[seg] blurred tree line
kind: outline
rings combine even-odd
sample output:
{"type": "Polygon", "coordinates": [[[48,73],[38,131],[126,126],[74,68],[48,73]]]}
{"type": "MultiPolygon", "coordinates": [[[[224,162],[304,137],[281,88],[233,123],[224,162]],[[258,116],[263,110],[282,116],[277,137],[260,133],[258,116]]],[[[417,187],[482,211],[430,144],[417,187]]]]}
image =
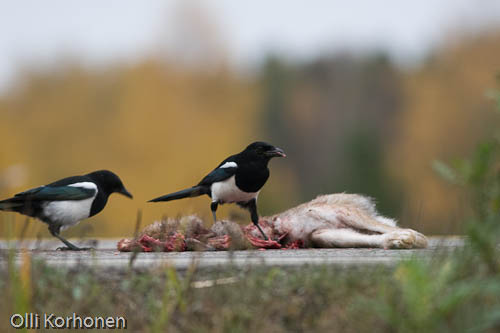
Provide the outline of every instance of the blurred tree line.
{"type": "Polygon", "coordinates": [[[288,147],[290,166],[297,178],[300,194],[300,200],[310,200],[320,193],[327,193],[347,191],[364,193],[378,199],[383,212],[395,214],[398,204],[396,196],[397,186],[394,180],[383,165],[385,147],[394,139],[391,133],[395,133],[395,116],[401,108],[401,80],[397,70],[383,54],[376,54],[359,59],[350,54],[342,54],[333,57],[319,59],[312,62],[297,66],[284,63],[277,57],[270,57],[263,66],[262,81],[262,102],[264,128],[274,142],[282,143],[288,147]]]}
{"type": "MultiPolygon", "coordinates": [[[[208,71],[198,67],[179,65],[173,60],[152,58],[133,65],[116,65],[103,69],[87,68],[76,61],[45,70],[25,68],[15,86],[0,96],[0,197],[6,197],[26,188],[46,183],[65,176],[106,168],[117,172],[135,197],[133,203],[119,196],[113,197],[105,212],[67,233],[75,235],[85,232],[98,236],[124,236],[133,232],[137,210],[142,209],[145,224],[163,216],[196,212],[209,217],[208,198],[202,198],[162,204],[145,204],[148,199],[195,184],[227,155],[241,150],[252,140],[265,140],[283,148],[289,157],[270,162],[271,178],[259,197],[261,214],[272,214],[322,193],[355,192],[373,196],[384,214],[399,218],[403,226],[411,226],[427,233],[462,232],[455,221],[468,207],[456,190],[441,181],[431,169],[432,160],[462,155],[471,150],[479,139],[490,134],[494,105],[484,94],[495,85],[495,74],[500,64],[500,34],[486,34],[479,36],[466,36],[436,50],[418,67],[407,69],[399,68],[383,53],[362,56],[346,53],[325,56],[305,62],[290,61],[277,54],[268,57],[253,76],[237,74],[227,64],[208,71]],[[1,181],[13,166],[22,166],[26,172],[22,182],[1,181]]],[[[246,221],[249,217],[238,208],[224,206],[221,217],[228,214],[246,221]]],[[[30,228],[29,237],[41,232],[46,235],[45,226],[38,222],[30,228]]]]}

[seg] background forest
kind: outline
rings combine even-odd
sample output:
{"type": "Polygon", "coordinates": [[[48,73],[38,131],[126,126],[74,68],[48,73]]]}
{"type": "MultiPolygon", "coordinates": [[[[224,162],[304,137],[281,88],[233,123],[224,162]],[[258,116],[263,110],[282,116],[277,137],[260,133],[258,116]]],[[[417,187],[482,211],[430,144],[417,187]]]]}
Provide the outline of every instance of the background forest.
{"type": "MultiPolygon", "coordinates": [[[[26,64],[17,72],[15,83],[2,91],[0,97],[0,198],[67,176],[105,168],[117,173],[134,196],[134,202],[115,195],[103,213],[66,232],[70,236],[85,234],[97,237],[122,236],[133,233],[137,211],[142,210],[144,224],[165,216],[194,213],[209,217],[207,197],[164,204],[145,204],[151,198],[195,184],[227,155],[238,152],[254,140],[265,140],[284,149],[288,157],[270,162],[271,176],[259,197],[261,214],[273,214],[323,193],[356,192],[374,197],[382,213],[398,218],[401,224],[429,234],[462,233],[461,216],[468,213],[467,198],[436,175],[432,165],[435,160],[449,160],[470,153],[480,139],[491,136],[498,116],[495,103],[488,92],[498,87],[495,77],[500,67],[500,29],[489,28],[471,33],[462,31],[451,33],[419,62],[403,66],[382,49],[360,53],[348,50],[327,52],[302,59],[292,58],[278,51],[265,54],[251,70],[242,71],[232,64],[214,32],[198,22],[200,13],[187,12],[176,28],[181,32],[188,25],[190,29],[173,53],[160,50],[133,63],[116,62],[107,66],[90,66],[78,55],[61,55],[53,65],[26,64]]],[[[234,206],[222,206],[220,217],[230,216],[246,222],[247,214],[234,206]]],[[[44,224],[32,223],[27,236],[48,235],[44,224]]],[[[22,228],[23,217],[10,215],[18,221],[16,233],[22,228]]],[[[0,238],[6,234],[5,227],[0,224],[0,238]]]]}

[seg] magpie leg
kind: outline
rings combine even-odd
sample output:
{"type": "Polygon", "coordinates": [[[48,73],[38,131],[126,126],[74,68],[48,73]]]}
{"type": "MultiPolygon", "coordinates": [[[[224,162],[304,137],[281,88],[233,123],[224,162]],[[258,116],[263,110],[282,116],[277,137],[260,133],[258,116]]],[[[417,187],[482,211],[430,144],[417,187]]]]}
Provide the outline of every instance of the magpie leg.
{"type": "Polygon", "coordinates": [[[83,249],[71,243],[59,235],[57,234],[52,235],[57,238],[67,246],[65,247],[60,247],[56,249],[58,250],[65,250],[76,251],[83,250],[83,249]]]}
{"type": "Polygon", "coordinates": [[[258,229],[262,235],[265,241],[266,240],[267,242],[268,238],[266,234],[265,234],[261,228],[258,223],[259,219],[258,213],[257,212],[256,201],[255,199],[251,199],[253,200],[249,201],[247,206],[249,210],[251,215],[251,219],[253,223],[258,229]]]}
{"type": "Polygon", "coordinates": [[[67,240],[61,236],[59,235],[59,231],[60,227],[55,227],[49,226],[49,230],[52,235],[57,238],[67,246],[65,247],[60,247],[56,249],[59,250],[79,251],[91,250],[89,249],[91,248],[81,248],[71,243],[67,240]]]}
{"type": "Polygon", "coordinates": [[[214,222],[217,222],[216,213],[216,211],[218,207],[218,202],[212,202],[210,207],[211,207],[212,214],[213,216],[214,222]]]}

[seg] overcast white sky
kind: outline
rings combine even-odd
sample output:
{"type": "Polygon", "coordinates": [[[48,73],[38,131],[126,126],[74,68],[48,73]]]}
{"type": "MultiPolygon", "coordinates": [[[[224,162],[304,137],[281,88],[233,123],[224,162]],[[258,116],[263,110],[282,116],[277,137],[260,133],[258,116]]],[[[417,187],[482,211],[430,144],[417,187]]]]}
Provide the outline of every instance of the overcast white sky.
{"type": "Polygon", "coordinates": [[[237,66],[244,67],[256,63],[263,55],[271,50],[283,52],[289,56],[303,58],[347,48],[357,51],[376,49],[386,49],[399,61],[404,62],[408,59],[418,59],[432,47],[440,43],[445,36],[462,29],[473,30],[500,23],[500,0],[421,0],[417,1],[399,0],[374,1],[370,0],[260,0],[246,1],[224,0],[145,0],[92,0],[78,1],[56,0],[17,0],[0,2],[0,91],[15,79],[17,70],[24,64],[54,65],[64,55],[73,55],[88,64],[103,65],[117,61],[134,61],[144,56],[172,46],[168,41],[181,41],[187,31],[177,28],[182,24],[190,26],[179,13],[181,8],[186,6],[186,2],[195,7],[200,6],[217,31],[217,36],[227,50],[228,60],[237,66]]]}

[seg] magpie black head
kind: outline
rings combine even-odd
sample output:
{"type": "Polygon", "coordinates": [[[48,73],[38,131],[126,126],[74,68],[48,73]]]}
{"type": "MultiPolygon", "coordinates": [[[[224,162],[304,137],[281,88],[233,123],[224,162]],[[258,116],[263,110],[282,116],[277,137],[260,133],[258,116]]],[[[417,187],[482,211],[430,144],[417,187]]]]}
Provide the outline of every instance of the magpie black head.
{"type": "Polygon", "coordinates": [[[99,185],[107,194],[115,193],[119,193],[130,198],[133,197],[131,193],[127,191],[123,184],[121,180],[117,175],[110,171],[106,170],[95,171],[90,173],[86,175],[99,185]]]}
{"type": "Polygon", "coordinates": [[[273,157],[286,157],[286,155],[283,150],[265,142],[262,142],[258,141],[248,145],[244,151],[244,152],[261,157],[263,157],[268,160],[272,158],[273,157]]]}

